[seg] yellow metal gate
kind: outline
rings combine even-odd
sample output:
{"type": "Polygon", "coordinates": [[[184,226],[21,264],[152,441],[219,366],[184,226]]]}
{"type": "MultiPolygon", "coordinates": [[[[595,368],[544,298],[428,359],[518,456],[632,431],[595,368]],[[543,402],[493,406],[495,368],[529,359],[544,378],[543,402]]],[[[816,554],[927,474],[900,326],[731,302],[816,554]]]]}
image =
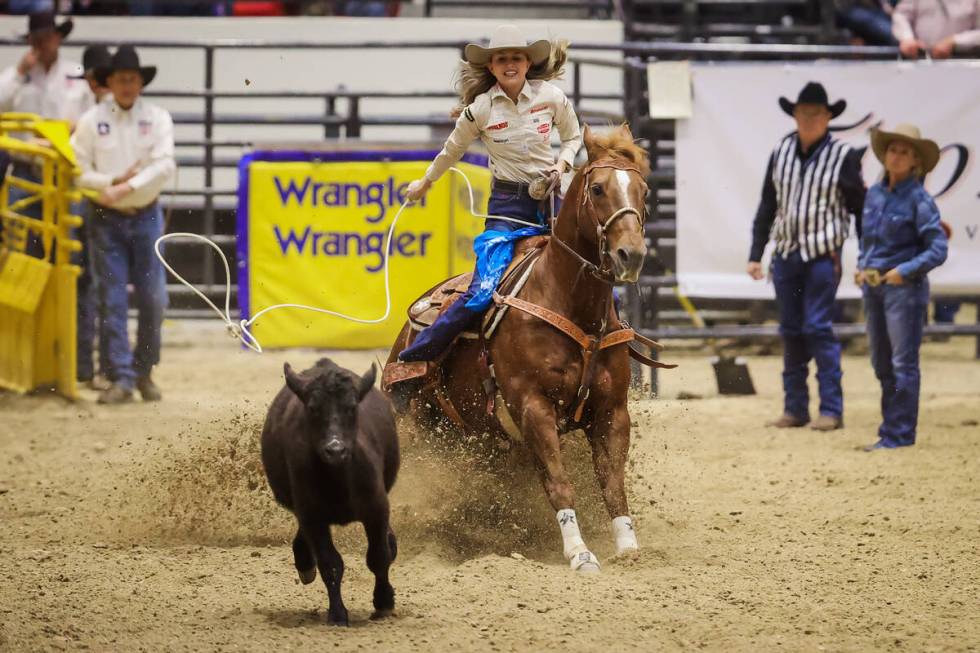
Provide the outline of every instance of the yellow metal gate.
{"type": "Polygon", "coordinates": [[[18,168],[31,167],[37,180],[14,176],[13,167],[0,188],[0,217],[3,227],[0,243],[0,387],[22,392],[48,387],[69,398],[76,398],[76,285],[81,269],[71,263],[71,254],[81,250],[82,244],[72,238],[72,230],[81,225],[83,219],[71,213],[71,205],[81,200],[81,193],[73,187],[75,160],[70,147],[68,124],[62,121],[49,121],[30,114],[0,113],[0,150],[6,150],[19,164],[18,168]],[[40,207],[40,218],[27,217],[23,212],[34,204],[40,207]],[[28,196],[11,203],[10,189],[19,188],[28,196]],[[41,256],[31,255],[31,240],[40,245],[41,256]]]}

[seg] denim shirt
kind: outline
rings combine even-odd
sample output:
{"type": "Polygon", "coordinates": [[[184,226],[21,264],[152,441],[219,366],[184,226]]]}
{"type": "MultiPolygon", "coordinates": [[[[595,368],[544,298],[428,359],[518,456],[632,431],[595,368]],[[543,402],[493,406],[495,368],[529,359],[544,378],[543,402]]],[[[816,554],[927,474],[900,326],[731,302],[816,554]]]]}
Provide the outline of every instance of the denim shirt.
{"type": "Polygon", "coordinates": [[[893,191],[889,190],[886,182],[879,182],[869,189],[863,209],[862,230],[858,268],[863,269],[876,269],[883,272],[896,268],[904,279],[920,278],[945,261],[947,256],[948,241],[940,225],[940,214],[935,202],[916,178],[910,177],[897,184],[893,191]]]}

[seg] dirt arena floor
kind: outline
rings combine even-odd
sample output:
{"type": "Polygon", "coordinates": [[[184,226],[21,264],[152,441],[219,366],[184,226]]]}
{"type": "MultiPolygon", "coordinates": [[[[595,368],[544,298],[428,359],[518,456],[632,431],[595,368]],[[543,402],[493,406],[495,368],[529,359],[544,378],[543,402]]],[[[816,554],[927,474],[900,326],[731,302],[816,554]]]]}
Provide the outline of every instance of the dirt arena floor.
{"type": "MultiPolygon", "coordinates": [[[[662,398],[633,400],[634,438],[628,479],[642,552],[616,560],[608,519],[600,507],[583,440],[573,435],[565,450],[581,495],[579,511],[586,539],[604,563],[601,576],[577,577],[567,570],[554,517],[533,474],[506,455],[476,455],[476,442],[452,447],[429,434],[403,435],[403,468],[392,498],[401,554],[393,569],[398,615],[381,623],[369,621],[372,579],[363,562],[364,538],[359,528],[345,528],[337,538],[348,565],[343,589],[352,620],[349,630],[326,627],[324,585],[301,586],[291,563],[292,518],[272,502],[258,459],[258,436],[266,408],[281,383],[282,362],[307,367],[321,354],[310,351],[242,353],[216,323],[167,322],[164,361],[157,374],[165,401],[111,408],[95,405],[93,392],[74,404],[52,396],[23,397],[0,393],[0,651],[270,651],[274,650],[403,651],[646,651],[660,650],[793,651],[980,651],[980,370],[970,338],[925,344],[919,446],[867,455],[856,448],[875,440],[879,394],[868,360],[858,353],[845,356],[846,429],[829,434],[760,427],[780,411],[779,357],[748,356],[758,397],[717,397],[707,351],[677,348],[665,355],[683,366],[662,374],[662,398]]],[[[360,371],[383,352],[335,354],[335,359],[360,371]]]]}

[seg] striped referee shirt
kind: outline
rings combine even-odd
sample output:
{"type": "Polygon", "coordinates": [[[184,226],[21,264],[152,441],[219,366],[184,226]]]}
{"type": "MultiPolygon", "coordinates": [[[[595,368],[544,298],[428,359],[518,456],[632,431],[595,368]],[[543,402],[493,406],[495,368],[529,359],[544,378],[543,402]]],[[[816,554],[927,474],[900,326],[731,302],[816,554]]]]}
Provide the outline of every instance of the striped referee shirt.
{"type": "Polygon", "coordinates": [[[797,132],[793,132],[779,142],[770,156],[762,190],[762,195],[753,226],[753,239],[749,260],[759,262],[770,237],[774,242],[776,254],[785,258],[798,249],[804,261],[835,253],[841,248],[849,233],[849,216],[854,216],[856,229],[860,238],[865,188],[861,172],[861,156],[864,152],[832,138],[829,132],[805,152],[801,148],[797,132]]]}

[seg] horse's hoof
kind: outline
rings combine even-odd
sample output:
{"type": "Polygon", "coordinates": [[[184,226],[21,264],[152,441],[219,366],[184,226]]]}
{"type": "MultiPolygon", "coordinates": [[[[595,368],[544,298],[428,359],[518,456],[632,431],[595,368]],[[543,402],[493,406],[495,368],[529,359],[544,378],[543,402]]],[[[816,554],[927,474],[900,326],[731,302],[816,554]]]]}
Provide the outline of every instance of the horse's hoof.
{"type": "Polygon", "coordinates": [[[589,551],[584,551],[574,556],[570,561],[570,566],[573,571],[583,574],[596,574],[600,573],[600,565],[596,556],[589,551]]]}
{"type": "Polygon", "coordinates": [[[302,584],[307,585],[313,582],[316,578],[316,568],[314,567],[308,570],[297,570],[298,572],[299,578],[302,584]]]}
{"type": "Polygon", "coordinates": [[[382,610],[375,610],[372,614],[370,618],[373,620],[379,620],[391,617],[394,613],[393,609],[384,609],[382,610]]]}

